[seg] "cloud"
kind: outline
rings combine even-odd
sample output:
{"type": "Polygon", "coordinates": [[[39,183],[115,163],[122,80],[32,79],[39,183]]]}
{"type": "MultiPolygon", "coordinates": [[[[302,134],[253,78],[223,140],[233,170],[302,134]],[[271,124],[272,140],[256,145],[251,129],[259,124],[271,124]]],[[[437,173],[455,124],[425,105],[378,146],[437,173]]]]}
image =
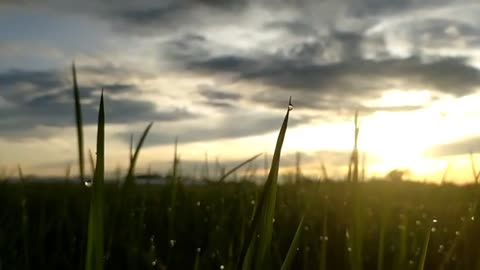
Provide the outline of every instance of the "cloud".
{"type": "Polygon", "coordinates": [[[207,99],[212,100],[229,100],[236,101],[240,99],[241,95],[237,93],[227,92],[223,90],[213,88],[212,86],[208,85],[200,85],[198,91],[201,96],[207,99]]]}
{"type": "MultiPolygon", "coordinates": [[[[34,71],[13,70],[0,74],[0,96],[2,101],[10,106],[0,106],[0,115],[5,116],[0,118],[0,134],[4,137],[14,140],[38,136],[38,127],[70,127],[74,125],[74,112],[72,88],[61,73],[54,71],[34,71]]],[[[117,83],[85,86],[80,82],[80,93],[82,100],[82,112],[84,124],[89,125],[96,123],[98,111],[98,102],[101,88],[105,89],[106,122],[113,124],[125,124],[148,121],[167,122],[193,118],[197,116],[184,108],[168,107],[160,109],[153,102],[130,97],[138,92],[137,86],[132,84],[125,84],[117,83]],[[127,93],[131,96],[121,95],[127,93]]],[[[43,136],[49,135],[44,129],[43,136]]]]}
{"type": "Polygon", "coordinates": [[[480,137],[476,136],[471,136],[473,137],[468,137],[455,141],[443,144],[436,145],[429,148],[424,152],[424,156],[435,157],[443,157],[450,156],[467,154],[471,152],[475,153],[480,151],[480,137]]]}
{"type": "Polygon", "coordinates": [[[298,97],[297,102],[303,100],[305,105],[313,108],[324,107],[324,103],[328,102],[328,107],[356,101],[361,98],[376,97],[383,91],[391,89],[427,89],[457,96],[462,96],[473,92],[480,86],[480,75],[479,70],[467,64],[464,58],[446,58],[434,61],[423,60],[418,57],[413,57],[402,59],[375,60],[357,59],[327,65],[277,58],[251,58],[228,55],[226,56],[216,57],[202,61],[195,61],[190,64],[191,70],[207,75],[214,75],[223,74],[235,78],[235,82],[242,81],[256,82],[278,90],[274,91],[269,89],[257,94],[256,101],[265,102],[271,100],[275,103],[278,96],[290,94],[298,97]]]}
{"type": "MultiPolygon", "coordinates": [[[[206,118],[199,118],[194,121],[186,121],[183,123],[166,123],[155,125],[150,133],[147,144],[154,145],[158,145],[171,144],[176,136],[183,143],[206,141],[211,141],[221,139],[229,139],[260,135],[279,130],[284,116],[282,113],[249,111],[242,109],[236,111],[232,110],[227,114],[217,115],[206,118]]],[[[309,123],[311,119],[307,117],[303,117],[291,116],[289,122],[290,128],[303,124],[309,123]]],[[[116,135],[125,142],[129,141],[131,132],[123,132],[116,135]]]]}

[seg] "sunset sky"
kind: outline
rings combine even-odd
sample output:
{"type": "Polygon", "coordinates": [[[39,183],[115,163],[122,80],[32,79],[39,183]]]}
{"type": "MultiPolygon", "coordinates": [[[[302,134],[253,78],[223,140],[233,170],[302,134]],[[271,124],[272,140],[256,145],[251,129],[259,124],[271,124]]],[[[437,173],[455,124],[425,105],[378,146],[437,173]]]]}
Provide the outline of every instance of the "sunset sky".
{"type": "MultiPolygon", "coordinates": [[[[332,177],[343,177],[353,143],[353,114],[358,109],[360,126],[359,149],[366,157],[366,177],[381,177],[394,168],[409,169],[412,179],[439,181],[449,162],[451,166],[446,180],[454,182],[472,181],[469,151],[480,152],[480,7],[479,1],[425,0],[280,0],[114,1],[96,0],[74,1],[54,0],[26,1],[2,0],[0,6],[0,166],[11,171],[20,163],[27,174],[62,175],[67,165],[78,162],[70,70],[72,62],[76,62],[85,122],[86,149],[95,149],[96,117],[101,88],[105,88],[107,168],[127,165],[129,138],[132,132],[137,140],[149,121],[154,124],[139,161],[140,169],[151,165],[154,171],[165,172],[172,159],[174,137],[179,137],[179,150],[184,167],[200,167],[207,152],[210,161],[217,159],[229,167],[258,153],[271,153],[291,95],[294,105],[284,146],[282,163],[285,172],[294,167],[296,151],[302,152],[302,168],[305,174],[318,176],[322,161],[332,177]]],[[[259,166],[263,168],[263,159],[259,159],[259,166]]]]}

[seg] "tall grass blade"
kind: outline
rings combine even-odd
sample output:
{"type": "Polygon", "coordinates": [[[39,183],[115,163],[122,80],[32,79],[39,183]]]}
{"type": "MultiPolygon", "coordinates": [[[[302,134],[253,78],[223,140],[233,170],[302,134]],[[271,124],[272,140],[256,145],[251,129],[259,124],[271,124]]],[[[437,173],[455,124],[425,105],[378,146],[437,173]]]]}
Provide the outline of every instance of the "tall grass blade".
{"type": "Polygon", "coordinates": [[[197,250],[195,257],[194,266],[194,270],[199,270],[200,258],[200,251],[197,250]]]}
{"type": "Polygon", "coordinates": [[[103,89],[102,92],[99,112],[98,115],[97,142],[97,160],[95,172],[91,189],[91,197],[88,228],[87,251],[85,270],[98,270],[103,269],[104,253],[104,190],[104,164],[105,160],[104,147],[105,135],[104,131],[105,125],[103,95],[103,89]]]}
{"type": "Polygon", "coordinates": [[[70,180],[71,166],[70,162],[69,164],[67,164],[65,172],[65,179],[66,181],[70,180]]]}
{"type": "Polygon", "coordinates": [[[84,180],[84,150],[83,152],[84,144],[83,134],[82,113],[81,108],[80,97],[77,80],[75,63],[72,64],[73,87],[74,98],[75,108],[76,128],[77,132],[78,150],[79,167],[80,181],[83,182],[84,180]]]}
{"type": "MultiPolygon", "coordinates": [[[[178,139],[176,136],[174,144],[174,152],[172,168],[172,175],[170,181],[170,202],[168,210],[168,233],[169,241],[174,241],[170,243],[175,243],[175,224],[176,212],[177,196],[178,174],[178,165],[179,161],[178,152],[178,139]]],[[[169,257],[170,259],[171,252],[169,252],[169,257]]],[[[175,245],[171,245],[172,249],[175,245]]]]}
{"type": "Polygon", "coordinates": [[[258,157],[262,155],[262,153],[260,153],[246,160],[233,168],[227,172],[223,174],[219,181],[220,182],[224,181],[227,177],[235,172],[242,167],[258,158],[258,157]]]}
{"type": "Polygon", "coordinates": [[[478,181],[476,169],[474,158],[474,155],[472,151],[470,151],[469,155],[470,157],[471,167],[474,180],[474,182],[477,186],[478,185],[478,181]]]}
{"type": "Polygon", "coordinates": [[[384,268],[384,263],[385,243],[385,236],[387,219],[387,215],[386,210],[382,211],[381,219],[379,235],[378,249],[377,256],[377,270],[383,270],[384,268]]]}
{"type": "Polygon", "coordinates": [[[243,269],[263,269],[263,261],[270,246],[273,228],[273,218],[276,202],[277,184],[280,161],[281,150],[287,129],[289,114],[293,107],[291,104],[291,97],[290,99],[288,108],[278,136],[274,154],[272,160],[270,171],[265,184],[259,196],[258,204],[252,221],[246,235],[246,240],[241,250],[236,270],[240,264],[243,269]]]}
{"type": "Polygon", "coordinates": [[[431,227],[427,232],[426,236],[422,250],[421,256],[420,259],[417,270],[424,270],[425,263],[428,249],[429,242],[431,231],[431,227]]]}
{"type": "Polygon", "coordinates": [[[89,158],[89,162],[92,173],[93,176],[95,173],[95,160],[93,156],[92,152],[89,148],[88,152],[89,158]]]}
{"type": "Polygon", "coordinates": [[[25,269],[29,269],[30,252],[29,251],[29,235],[28,230],[29,232],[28,223],[27,199],[26,190],[25,183],[26,183],[22,169],[20,165],[18,165],[18,172],[19,178],[21,182],[22,191],[21,194],[22,197],[21,201],[22,213],[22,234],[24,257],[24,261],[25,269]]]}
{"type": "Polygon", "coordinates": [[[142,147],[146,137],[148,134],[153,124],[153,122],[151,122],[146,128],[143,133],[138,143],[134,153],[132,157],[131,155],[131,160],[127,175],[125,185],[129,185],[134,183],[135,165],[139,155],[139,153],[142,147]]]}
{"type": "Polygon", "coordinates": [[[323,239],[322,240],[320,254],[320,265],[319,269],[322,270],[326,270],[327,268],[327,254],[328,234],[328,218],[327,211],[325,211],[325,216],[323,221],[322,232],[323,239]]]}
{"type": "Polygon", "coordinates": [[[284,260],[280,270],[287,270],[291,269],[291,266],[295,257],[300,240],[301,234],[303,227],[304,217],[302,217],[298,226],[296,232],[288,250],[285,260],[284,260]]]}
{"type": "Polygon", "coordinates": [[[396,255],[397,255],[396,260],[397,260],[396,265],[396,269],[399,270],[403,270],[406,266],[407,251],[408,243],[408,233],[409,229],[408,224],[408,216],[406,215],[401,215],[401,223],[399,227],[401,229],[399,243],[399,250],[396,255]]]}

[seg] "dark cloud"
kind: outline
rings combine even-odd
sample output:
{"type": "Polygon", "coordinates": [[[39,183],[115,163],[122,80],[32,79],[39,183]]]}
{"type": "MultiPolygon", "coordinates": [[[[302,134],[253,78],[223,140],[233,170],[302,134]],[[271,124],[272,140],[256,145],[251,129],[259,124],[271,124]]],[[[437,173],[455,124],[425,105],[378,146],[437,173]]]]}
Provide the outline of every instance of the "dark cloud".
{"type": "Polygon", "coordinates": [[[214,100],[210,100],[208,101],[203,101],[202,104],[207,105],[205,106],[216,108],[216,109],[229,110],[237,107],[233,104],[229,102],[220,101],[214,100]]]}
{"type": "Polygon", "coordinates": [[[221,110],[229,110],[229,113],[231,113],[233,109],[238,108],[237,104],[240,99],[242,99],[242,95],[230,91],[226,91],[220,88],[210,85],[203,84],[198,86],[198,92],[203,99],[201,103],[209,107],[221,110]]]}
{"type": "Polygon", "coordinates": [[[287,20],[279,20],[275,21],[269,22],[263,25],[263,29],[268,31],[273,30],[277,30],[284,31],[288,34],[296,36],[316,36],[319,34],[317,29],[312,25],[306,22],[297,20],[285,21],[287,20]]]}
{"type": "MultiPolygon", "coordinates": [[[[406,23],[404,27],[408,33],[407,37],[411,43],[417,50],[434,49],[464,49],[476,48],[480,43],[480,27],[467,23],[450,19],[428,19],[417,22],[406,23]]],[[[399,29],[400,32],[403,29],[399,29]]]]}
{"type": "MultiPolygon", "coordinates": [[[[19,139],[38,136],[34,131],[38,127],[70,127],[74,125],[74,112],[72,88],[59,72],[51,71],[19,71],[13,70],[8,72],[0,74],[0,97],[9,105],[0,107],[0,135],[8,139],[19,139]]],[[[133,95],[138,91],[136,85],[114,83],[94,86],[80,87],[80,94],[83,102],[82,107],[83,120],[86,125],[95,124],[97,118],[99,97],[101,87],[105,89],[105,107],[107,123],[114,123],[118,124],[151,121],[166,122],[192,118],[197,116],[183,108],[167,108],[160,110],[152,101],[140,100],[118,95],[127,93],[133,95]]]]}
{"type": "MultiPolygon", "coordinates": [[[[171,144],[176,136],[183,143],[206,141],[210,141],[220,139],[224,139],[239,138],[249,136],[259,135],[274,131],[279,130],[284,115],[277,113],[273,113],[261,114],[244,111],[238,112],[231,112],[223,117],[215,119],[210,118],[206,119],[198,118],[194,123],[190,123],[170,125],[168,123],[155,125],[150,134],[147,144],[154,145],[171,144]]],[[[292,116],[289,121],[289,128],[308,123],[311,118],[292,116]]],[[[129,141],[130,133],[123,133],[116,135],[126,142],[129,141]]]]}
{"type": "Polygon", "coordinates": [[[215,89],[215,88],[209,85],[200,85],[198,91],[201,96],[209,100],[219,100],[236,101],[240,99],[241,95],[237,93],[227,92],[219,89],[215,89]]]}
{"type": "Polygon", "coordinates": [[[477,69],[468,65],[464,59],[456,58],[447,58],[434,61],[426,61],[416,57],[401,59],[391,59],[379,61],[360,59],[326,65],[279,59],[257,59],[234,56],[223,56],[201,61],[197,61],[190,64],[191,69],[204,74],[223,74],[235,75],[237,81],[255,81],[277,89],[276,91],[269,90],[259,94],[256,99],[260,101],[274,100],[279,96],[291,94],[297,96],[297,101],[306,98],[305,102],[317,106],[325,102],[351,102],[359,98],[374,97],[383,91],[393,88],[420,89],[428,89],[458,96],[466,95],[474,91],[480,84],[480,74],[477,69]]]}
{"type": "Polygon", "coordinates": [[[387,0],[389,1],[382,0],[360,0],[358,1],[353,1],[351,6],[349,6],[349,10],[352,16],[360,17],[374,15],[385,14],[404,11],[410,8],[412,8],[416,1],[408,0],[387,0]]]}
{"type": "Polygon", "coordinates": [[[425,156],[434,157],[443,157],[457,155],[467,154],[471,152],[477,153],[480,152],[480,137],[476,136],[472,136],[474,137],[469,137],[448,143],[433,146],[426,150],[424,153],[425,156]]]}

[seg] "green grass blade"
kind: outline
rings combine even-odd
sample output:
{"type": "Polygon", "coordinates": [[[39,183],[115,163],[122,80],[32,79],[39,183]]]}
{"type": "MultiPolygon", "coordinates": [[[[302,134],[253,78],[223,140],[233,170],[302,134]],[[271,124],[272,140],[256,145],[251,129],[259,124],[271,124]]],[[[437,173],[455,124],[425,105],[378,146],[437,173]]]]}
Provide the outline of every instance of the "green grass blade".
{"type": "Polygon", "coordinates": [[[69,162],[66,167],[65,174],[65,179],[67,182],[70,178],[71,169],[71,165],[69,162]]]}
{"type": "Polygon", "coordinates": [[[286,257],[281,267],[281,270],[286,270],[291,269],[291,266],[295,257],[297,253],[297,248],[299,244],[300,240],[301,233],[303,228],[304,217],[302,217],[298,226],[296,232],[288,250],[286,257]]]}
{"type": "Polygon", "coordinates": [[[323,237],[321,245],[320,256],[320,265],[319,269],[322,270],[326,270],[327,260],[327,254],[328,234],[328,218],[327,211],[325,211],[325,216],[323,221],[322,234],[323,237]]]}
{"type": "Polygon", "coordinates": [[[196,252],[194,264],[194,270],[199,270],[200,258],[200,252],[198,249],[196,252]]]}
{"type": "Polygon", "coordinates": [[[76,127],[77,131],[78,149],[79,167],[80,181],[83,182],[84,180],[84,150],[83,152],[84,144],[83,133],[82,114],[81,109],[80,96],[77,81],[76,70],[74,62],[72,65],[73,87],[75,109],[76,127]]]}
{"type": "Polygon", "coordinates": [[[18,165],[18,175],[21,182],[22,190],[21,194],[22,198],[21,200],[22,214],[22,234],[23,234],[22,238],[23,242],[24,260],[25,269],[29,269],[30,252],[29,251],[29,241],[30,243],[29,233],[27,204],[26,185],[25,187],[26,182],[24,176],[23,171],[20,165],[18,165]]]}
{"type": "Polygon", "coordinates": [[[408,217],[407,215],[403,215],[402,214],[400,223],[401,221],[400,227],[401,229],[399,243],[399,251],[398,251],[396,260],[397,260],[395,269],[400,270],[401,270],[405,269],[406,265],[407,252],[408,242],[408,217]]]}
{"type": "Polygon", "coordinates": [[[287,128],[289,115],[292,106],[290,102],[287,111],[279,133],[271,166],[266,182],[260,194],[257,207],[249,229],[246,236],[246,240],[241,250],[236,270],[240,264],[242,269],[251,269],[250,261],[255,264],[254,269],[261,269],[265,257],[268,249],[270,247],[273,228],[273,217],[276,203],[277,183],[281,151],[287,128]],[[252,260],[248,260],[247,252],[252,255],[252,260]]]}
{"type": "Polygon", "coordinates": [[[104,131],[105,125],[104,111],[103,94],[103,90],[102,92],[98,117],[97,142],[97,160],[95,172],[91,189],[91,199],[89,216],[86,263],[85,268],[87,270],[96,270],[103,269],[104,253],[104,217],[103,213],[104,195],[103,191],[104,181],[104,166],[105,158],[104,147],[105,135],[104,131]]]}
{"type": "Polygon", "coordinates": [[[233,168],[227,172],[223,174],[223,175],[219,180],[219,182],[221,182],[223,181],[229,176],[247,164],[253,161],[259,157],[263,153],[260,153],[246,160],[233,168]]]}
{"type": "Polygon", "coordinates": [[[126,180],[126,184],[132,184],[134,183],[135,165],[139,155],[139,153],[142,147],[146,137],[148,134],[153,124],[153,122],[147,126],[142,135],[138,143],[134,153],[132,157],[131,158],[130,166],[127,175],[126,180]]]}
{"type": "Polygon", "coordinates": [[[427,232],[423,247],[422,252],[418,266],[418,270],[424,270],[425,263],[428,249],[429,242],[431,231],[431,229],[430,228],[427,232]]]}
{"type": "Polygon", "coordinates": [[[379,237],[378,249],[377,254],[377,270],[383,270],[384,268],[384,263],[385,243],[385,237],[386,227],[387,217],[386,210],[384,210],[382,214],[380,226],[379,237]]]}
{"type": "Polygon", "coordinates": [[[88,152],[89,156],[89,161],[92,174],[93,176],[95,173],[95,161],[92,153],[90,149],[89,150],[88,152]]]}

